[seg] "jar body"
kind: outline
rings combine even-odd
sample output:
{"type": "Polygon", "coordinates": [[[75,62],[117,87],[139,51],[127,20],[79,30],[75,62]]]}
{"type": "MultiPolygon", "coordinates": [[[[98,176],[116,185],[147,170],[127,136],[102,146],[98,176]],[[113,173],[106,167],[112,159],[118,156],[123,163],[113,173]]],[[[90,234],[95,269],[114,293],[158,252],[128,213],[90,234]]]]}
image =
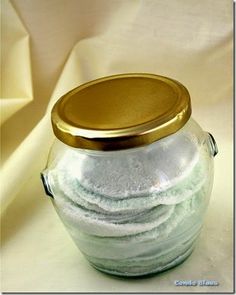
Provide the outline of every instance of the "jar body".
{"type": "Polygon", "coordinates": [[[136,148],[116,151],[91,151],[72,148],[56,140],[51,150],[47,167],[42,173],[43,182],[57,212],[79,249],[93,266],[101,271],[116,275],[127,276],[139,276],[163,271],[177,265],[186,259],[194,249],[195,242],[200,232],[212,189],[213,177],[213,158],[216,147],[208,133],[204,132],[194,120],[190,119],[185,126],[175,133],[151,144],[136,148]]]}

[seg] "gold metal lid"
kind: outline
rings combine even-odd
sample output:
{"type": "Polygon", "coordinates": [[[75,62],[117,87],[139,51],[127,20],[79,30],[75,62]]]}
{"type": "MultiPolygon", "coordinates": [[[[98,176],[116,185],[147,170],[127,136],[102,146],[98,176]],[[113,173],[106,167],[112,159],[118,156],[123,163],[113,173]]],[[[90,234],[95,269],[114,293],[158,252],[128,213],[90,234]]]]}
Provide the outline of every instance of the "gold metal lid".
{"type": "Polygon", "coordinates": [[[77,148],[97,150],[116,150],[141,146],[150,143],[174,133],[182,127],[187,121],[191,114],[191,105],[189,93],[183,85],[172,79],[165,77],[152,74],[124,74],[111,76],[98,79],[84,84],[72,90],[60,98],[54,106],[52,110],[52,124],[54,132],[57,138],[66,144],[77,148]]]}

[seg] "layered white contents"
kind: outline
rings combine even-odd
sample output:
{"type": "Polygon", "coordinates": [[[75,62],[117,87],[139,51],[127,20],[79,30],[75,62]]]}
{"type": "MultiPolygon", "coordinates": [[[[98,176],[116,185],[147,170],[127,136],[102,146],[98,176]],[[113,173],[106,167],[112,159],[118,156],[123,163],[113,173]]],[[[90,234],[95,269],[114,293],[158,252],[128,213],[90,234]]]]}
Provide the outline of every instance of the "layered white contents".
{"type": "Polygon", "coordinates": [[[188,133],[182,133],[177,136],[173,136],[143,148],[137,149],[133,151],[113,152],[98,154],[79,154],[74,150],[67,151],[56,165],[44,172],[54,197],[54,202],[56,209],[81,251],[93,265],[103,271],[117,275],[136,276],[165,270],[183,261],[191,252],[200,230],[204,213],[207,206],[209,192],[211,188],[208,163],[207,159],[208,155],[203,145],[199,151],[195,139],[188,133]]]}

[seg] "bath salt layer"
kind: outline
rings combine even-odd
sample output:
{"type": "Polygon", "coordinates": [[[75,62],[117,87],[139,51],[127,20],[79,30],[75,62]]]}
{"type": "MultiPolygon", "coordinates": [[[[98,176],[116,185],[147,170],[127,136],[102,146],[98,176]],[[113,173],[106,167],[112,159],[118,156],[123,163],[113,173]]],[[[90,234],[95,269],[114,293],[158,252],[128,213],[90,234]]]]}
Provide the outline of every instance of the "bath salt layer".
{"type": "Polygon", "coordinates": [[[177,135],[179,136],[174,135],[158,141],[146,147],[145,150],[141,149],[137,149],[131,152],[129,150],[121,151],[118,153],[109,152],[102,156],[96,155],[80,155],[75,151],[66,152],[63,157],[59,162],[56,168],[61,171],[66,170],[69,175],[74,175],[82,186],[86,189],[100,195],[120,199],[127,198],[133,195],[137,196],[145,194],[151,190],[158,193],[169,188],[177,183],[189,173],[199,159],[198,150],[195,138],[191,133],[183,132],[177,135]]]}
{"type": "MultiPolygon", "coordinates": [[[[179,262],[191,253],[196,238],[200,230],[203,213],[206,207],[207,197],[209,186],[209,169],[206,158],[207,154],[203,148],[198,157],[194,157],[185,173],[175,177],[173,181],[164,179],[165,185],[158,185],[159,189],[151,189],[142,185],[142,189],[136,190],[136,180],[142,178],[140,173],[131,175],[135,178],[128,188],[126,182],[130,169],[139,159],[134,157],[128,157],[123,172],[126,176],[118,178],[125,195],[120,195],[116,188],[116,184],[110,184],[113,193],[99,191],[97,185],[92,181],[95,176],[93,172],[94,167],[88,160],[80,162],[87,165],[87,171],[87,183],[76,170],[77,163],[65,165],[64,160],[57,166],[46,173],[54,198],[54,205],[73,238],[82,252],[94,266],[102,270],[115,274],[129,275],[142,274],[163,270],[171,265],[179,262]]],[[[100,182],[106,178],[110,174],[106,171],[98,177],[100,182]]],[[[104,170],[106,165],[101,160],[98,165],[104,170]]],[[[144,178],[146,182],[147,176],[144,172],[144,178]]],[[[118,167],[119,174],[122,169],[118,167]]],[[[144,165],[142,172],[146,170],[144,165]]],[[[159,170],[158,175],[162,175],[159,170]]],[[[113,177],[117,174],[113,172],[113,177]]]]}
{"type": "Polygon", "coordinates": [[[199,191],[207,180],[207,173],[204,161],[198,161],[196,164],[185,178],[175,185],[164,191],[159,192],[146,192],[146,194],[136,196],[134,195],[122,199],[118,199],[98,194],[93,191],[89,191],[80,184],[75,174],[69,174],[67,170],[50,170],[48,173],[48,178],[51,188],[56,196],[65,194],[71,200],[81,206],[99,212],[122,212],[131,210],[137,212],[162,204],[170,205],[179,203],[190,197],[199,191]]]}

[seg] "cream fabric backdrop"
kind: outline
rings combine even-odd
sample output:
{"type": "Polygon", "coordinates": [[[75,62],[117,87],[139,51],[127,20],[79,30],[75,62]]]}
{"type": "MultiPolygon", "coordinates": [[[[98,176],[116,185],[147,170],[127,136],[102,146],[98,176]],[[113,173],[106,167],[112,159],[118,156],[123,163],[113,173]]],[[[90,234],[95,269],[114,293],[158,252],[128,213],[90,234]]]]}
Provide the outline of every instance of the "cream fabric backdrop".
{"type": "Polygon", "coordinates": [[[233,185],[232,132],[232,25],[233,2],[229,0],[101,0],[11,0],[2,0],[2,82],[1,105],[2,161],[1,176],[2,244],[2,291],[78,291],[135,292],[231,291],[233,287],[232,278],[232,189],[233,185]],[[215,136],[220,151],[215,160],[215,178],[214,187],[205,225],[196,249],[190,258],[179,267],[154,277],[140,280],[126,280],[107,276],[91,268],[71,241],[53,209],[49,199],[45,197],[39,177],[40,171],[44,168],[53,136],[50,125],[50,110],[54,102],[63,94],[79,84],[102,76],[126,72],[149,72],[168,76],[180,81],[188,88],[192,98],[193,116],[204,128],[215,136]],[[219,287],[175,287],[174,280],[199,280],[210,279],[219,281],[219,287]]]}

